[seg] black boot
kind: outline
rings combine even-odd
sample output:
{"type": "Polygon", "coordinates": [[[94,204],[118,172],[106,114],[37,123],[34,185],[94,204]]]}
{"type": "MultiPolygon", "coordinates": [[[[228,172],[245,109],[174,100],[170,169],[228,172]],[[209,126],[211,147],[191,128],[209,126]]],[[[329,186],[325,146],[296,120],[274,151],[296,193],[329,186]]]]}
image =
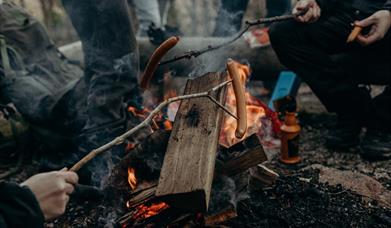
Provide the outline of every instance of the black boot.
{"type": "Polygon", "coordinates": [[[359,136],[361,132],[361,124],[351,116],[339,116],[337,125],[326,138],[326,147],[337,150],[345,150],[350,149],[359,145],[360,139],[359,141],[359,136]]]}
{"type": "Polygon", "coordinates": [[[386,160],[391,159],[391,133],[374,129],[368,129],[368,130],[360,146],[362,159],[363,158],[370,161],[375,161],[386,160]]]}

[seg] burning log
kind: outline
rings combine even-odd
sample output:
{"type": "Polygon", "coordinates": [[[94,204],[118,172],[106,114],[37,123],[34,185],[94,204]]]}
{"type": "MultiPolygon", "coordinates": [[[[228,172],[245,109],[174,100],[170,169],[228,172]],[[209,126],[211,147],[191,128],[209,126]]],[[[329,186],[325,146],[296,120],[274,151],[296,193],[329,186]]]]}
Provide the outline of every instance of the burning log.
{"type": "MultiPolygon", "coordinates": [[[[223,113],[221,109],[206,98],[200,98],[198,99],[187,100],[182,102],[178,111],[165,156],[156,193],[156,196],[160,197],[170,205],[179,208],[192,211],[206,211],[208,206],[212,183],[213,179],[217,148],[220,130],[223,118],[223,113]]],[[[194,79],[188,81],[184,94],[190,94],[199,92],[211,88],[227,79],[227,75],[219,73],[210,73],[201,77],[194,79]]],[[[221,103],[225,100],[226,87],[216,93],[210,94],[221,103]]]]}
{"type": "Polygon", "coordinates": [[[132,196],[128,202],[127,200],[127,207],[130,208],[138,206],[143,203],[152,199],[153,198],[155,198],[156,187],[158,186],[154,185],[144,189],[140,190],[133,194],[132,193],[133,197],[132,196]]]}
{"type": "Polygon", "coordinates": [[[231,207],[226,208],[221,211],[217,213],[206,217],[205,221],[205,225],[208,226],[212,226],[220,224],[230,219],[234,218],[238,216],[236,210],[233,206],[229,206],[231,207]]]}

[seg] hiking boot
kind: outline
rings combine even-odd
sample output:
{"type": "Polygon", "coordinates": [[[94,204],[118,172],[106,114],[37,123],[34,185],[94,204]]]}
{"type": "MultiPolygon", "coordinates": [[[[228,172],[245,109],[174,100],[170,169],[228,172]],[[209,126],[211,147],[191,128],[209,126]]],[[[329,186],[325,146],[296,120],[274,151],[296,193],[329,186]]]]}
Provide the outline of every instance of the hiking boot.
{"type": "Polygon", "coordinates": [[[346,117],[341,117],[343,118],[339,118],[338,123],[335,129],[331,131],[330,135],[326,136],[326,147],[330,149],[340,150],[344,150],[349,149],[358,145],[360,141],[359,136],[361,132],[361,125],[356,121],[346,117]]]}
{"type": "Polygon", "coordinates": [[[378,130],[370,129],[369,129],[364,138],[360,146],[362,158],[371,161],[375,161],[386,160],[391,159],[391,133],[378,130]]]}

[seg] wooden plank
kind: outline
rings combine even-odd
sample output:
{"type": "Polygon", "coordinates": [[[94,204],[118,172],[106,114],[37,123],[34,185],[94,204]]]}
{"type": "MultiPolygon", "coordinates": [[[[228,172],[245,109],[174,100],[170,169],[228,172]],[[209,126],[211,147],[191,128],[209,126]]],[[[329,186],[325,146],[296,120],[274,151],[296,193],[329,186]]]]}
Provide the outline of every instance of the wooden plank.
{"type": "MultiPolygon", "coordinates": [[[[208,206],[213,178],[219,135],[223,118],[223,111],[215,104],[207,98],[198,98],[189,100],[182,101],[177,114],[166,152],[162,168],[156,193],[156,196],[161,197],[171,206],[190,211],[197,211],[202,212],[207,210],[208,206]]],[[[209,73],[201,77],[189,80],[186,85],[185,94],[189,94],[206,91],[219,84],[227,80],[227,75],[220,73],[209,73]]],[[[223,104],[225,99],[226,89],[225,87],[218,92],[211,95],[223,104]]]]}

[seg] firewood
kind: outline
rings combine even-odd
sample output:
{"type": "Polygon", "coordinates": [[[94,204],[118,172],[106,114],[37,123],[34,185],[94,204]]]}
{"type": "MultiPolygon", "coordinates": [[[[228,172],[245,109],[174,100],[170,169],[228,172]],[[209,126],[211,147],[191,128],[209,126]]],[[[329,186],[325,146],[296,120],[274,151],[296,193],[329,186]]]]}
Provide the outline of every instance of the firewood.
{"type": "MultiPolygon", "coordinates": [[[[199,98],[190,100],[182,101],[178,111],[169,141],[162,168],[156,193],[156,196],[161,197],[171,206],[191,211],[198,211],[202,212],[207,210],[208,206],[213,178],[219,135],[223,118],[223,112],[218,106],[208,101],[208,98],[199,98]]],[[[227,79],[227,75],[220,73],[210,73],[201,77],[189,80],[185,90],[185,95],[207,90],[227,79]]],[[[215,99],[222,103],[225,99],[226,88],[222,88],[219,92],[210,94],[215,99]]]]}
{"type": "Polygon", "coordinates": [[[233,206],[228,206],[230,207],[226,208],[221,211],[217,213],[206,217],[205,221],[205,225],[208,226],[210,226],[217,225],[226,221],[230,219],[234,218],[238,216],[236,210],[233,206]]]}
{"type": "Polygon", "coordinates": [[[277,173],[263,165],[259,165],[249,170],[251,176],[249,185],[254,189],[270,187],[274,185],[279,176],[277,173]]]}
{"type": "Polygon", "coordinates": [[[230,154],[233,154],[238,151],[241,151],[240,154],[236,154],[228,160],[222,163],[220,162],[216,164],[218,164],[216,170],[219,175],[223,175],[232,176],[243,172],[266,161],[267,161],[267,157],[263,148],[256,134],[253,134],[245,140],[234,145],[229,148],[222,148],[220,153],[228,154],[227,157],[230,154]]]}
{"type": "Polygon", "coordinates": [[[156,186],[152,186],[148,188],[143,190],[142,190],[135,194],[131,194],[133,195],[127,203],[127,207],[130,208],[136,207],[137,206],[141,204],[154,198],[155,198],[156,186]]]}

